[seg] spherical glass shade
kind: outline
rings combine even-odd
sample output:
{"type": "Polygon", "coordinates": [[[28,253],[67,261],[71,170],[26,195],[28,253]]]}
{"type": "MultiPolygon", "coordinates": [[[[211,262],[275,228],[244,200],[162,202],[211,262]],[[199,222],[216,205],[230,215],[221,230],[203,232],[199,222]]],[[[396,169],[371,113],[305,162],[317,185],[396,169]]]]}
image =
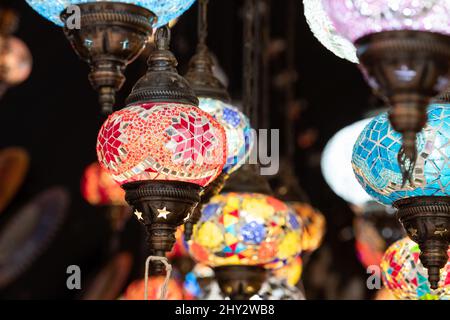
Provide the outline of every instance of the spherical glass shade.
{"type": "Polygon", "coordinates": [[[350,41],[343,37],[338,33],[324,8],[324,6],[321,0],[303,0],[305,18],[313,34],[320,42],[324,46],[338,57],[346,59],[354,63],[358,63],[358,59],[356,55],[356,48],[350,41]]]}
{"type": "Polygon", "coordinates": [[[408,184],[402,187],[402,175],[397,159],[397,155],[401,147],[401,134],[393,130],[389,122],[387,113],[381,114],[373,119],[365,128],[358,139],[354,147],[352,163],[356,177],[368,194],[382,203],[390,204],[399,199],[417,196],[447,196],[450,192],[450,168],[449,164],[450,148],[449,140],[450,136],[450,104],[433,104],[428,107],[428,122],[425,128],[417,137],[418,155],[413,175],[414,185],[408,184]]]}
{"type": "Polygon", "coordinates": [[[397,299],[406,300],[446,300],[450,299],[450,262],[441,270],[441,279],[439,283],[439,288],[435,290],[431,290],[428,280],[428,273],[421,263],[419,258],[420,252],[418,245],[407,237],[392,244],[385,253],[381,262],[383,281],[385,285],[397,299]]]}
{"type": "MultiPolygon", "coordinates": [[[[143,280],[137,280],[131,283],[127,288],[123,296],[123,300],[144,300],[145,285],[145,281],[143,280]]],[[[159,300],[160,298],[161,289],[163,285],[165,280],[165,276],[154,276],[148,278],[148,300],[159,300]]],[[[168,285],[167,296],[167,300],[184,300],[184,294],[182,286],[178,282],[171,278],[168,285]]]]}
{"type": "Polygon", "coordinates": [[[93,206],[104,205],[127,205],[125,199],[125,191],[114,181],[106,170],[102,168],[98,162],[90,164],[85,170],[81,182],[81,193],[84,199],[93,206]]]}
{"type": "Polygon", "coordinates": [[[216,178],[221,172],[226,160],[226,139],[225,132],[221,125],[208,114],[200,109],[190,105],[169,103],[151,103],[131,106],[120,110],[110,115],[99,132],[97,146],[97,153],[99,161],[115,180],[121,184],[134,181],[149,180],[171,180],[188,182],[204,186],[216,178]]]}
{"type": "Polygon", "coordinates": [[[320,245],[323,239],[326,229],[326,221],[324,216],[317,210],[308,204],[307,203],[294,202],[288,204],[297,214],[302,222],[303,226],[303,230],[301,239],[303,251],[313,251],[317,249],[320,245]]]}
{"type": "Polygon", "coordinates": [[[169,0],[165,1],[159,0],[25,0],[33,9],[46,18],[59,26],[63,26],[63,23],[60,19],[60,13],[71,5],[86,3],[101,2],[101,1],[133,4],[147,9],[153,12],[159,18],[155,27],[159,27],[169,23],[169,21],[178,17],[191,7],[195,0],[169,0]]]}
{"type": "Polygon", "coordinates": [[[359,135],[371,119],[365,119],[354,123],[338,131],[328,142],[322,154],[321,163],[321,170],[326,182],[336,194],[346,201],[354,205],[361,206],[372,199],[360,185],[356,179],[351,166],[353,147],[359,135]]]}
{"type": "Polygon", "coordinates": [[[289,209],[286,204],[270,196],[250,193],[226,193],[213,197],[209,204],[203,207],[202,216],[195,229],[190,246],[190,253],[196,260],[212,267],[231,265],[263,266],[269,269],[278,268],[292,261],[301,251],[301,235],[302,225],[296,214],[289,209]]]}
{"type": "Polygon", "coordinates": [[[303,270],[303,262],[301,257],[297,256],[292,262],[281,268],[273,271],[274,272],[274,276],[284,281],[291,286],[295,286],[300,280],[303,270]]]}
{"type": "Polygon", "coordinates": [[[227,141],[227,161],[224,167],[223,172],[230,174],[238,169],[247,159],[251,151],[254,141],[254,137],[249,120],[243,113],[236,108],[220,100],[201,97],[199,99],[199,107],[203,110],[211,115],[222,125],[225,130],[227,141]]]}
{"type": "Polygon", "coordinates": [[[16,85],[26,80],[30,75],[32,68],[32,56],[26,44],[20,39],[13,37],[7,37],[5,38],[1,37],[0,40],[0,81],[5,83],[10,86],[16,85]]]}
{"type": "Polygon", "coordinates": [[[450,2],[446,0],[367,0],[322,0],[325,9],[333,23],[339,33],[353,42],[366,35],[385,31],[400,30],[410,30],[427,31],[445,34],[450,34],[450,2]]]}

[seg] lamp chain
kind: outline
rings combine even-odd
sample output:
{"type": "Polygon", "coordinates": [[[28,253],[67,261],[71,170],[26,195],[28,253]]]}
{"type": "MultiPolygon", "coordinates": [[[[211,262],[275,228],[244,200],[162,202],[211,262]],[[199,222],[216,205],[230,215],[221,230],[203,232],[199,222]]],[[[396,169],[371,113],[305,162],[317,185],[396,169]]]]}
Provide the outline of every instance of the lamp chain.
{"type": "Polygon", "coordinates": [[[203,50],[207,50],[206,41],[208,34],[208,27],[207,16],[208,4],[209,0],[199,0],[198,3],[198,45],[199,49],[203,50]]]}
{"type": "Polygon", "coordinates": [[[160,295],[160,300],[166,300],[167,296],[167,292],[170,279],[172,270],[172,266],[171,265],[166,257],[154,256],[150,256],[146,258],[145,267],[145,277],[144,281],[145,285],[144,294],[144,300],[148,300],[148,280],[149,266],[151,261],[158,261],[162,262],[165,266],[166,270],[166,275],[165,280],[162,287],[161,286],[160,295]]]}
{"type": "Polygon", "coordinates": [[[244,113],[250,117],[251,123],[253,128],[256,129],[257,119],[254,119],[254,115],[253,112],[255,107],[254,102],[254,97],[255,93],[253,92],[255,79],[254,70],[255,40],[254,28],[255,12],[255,0],[245,0],[244,7],[244,15],[243,46],[243,107],[244,113]]]}

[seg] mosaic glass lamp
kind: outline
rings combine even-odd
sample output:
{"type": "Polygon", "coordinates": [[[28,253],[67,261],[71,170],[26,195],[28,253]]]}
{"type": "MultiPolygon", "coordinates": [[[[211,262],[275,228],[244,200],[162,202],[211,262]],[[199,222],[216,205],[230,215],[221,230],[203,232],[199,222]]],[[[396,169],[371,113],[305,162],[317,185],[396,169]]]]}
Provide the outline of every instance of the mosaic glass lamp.
{"type": "Polygon", "coordinates": [[[32,56],[26,44],[21,40],[12,35],[17,29],[19,19],[18,16],[14,10],[7,8],[0,8],[0,97],[10,87],[18,85],[26,80],[30,75],[32,68],[32,56]]]}
{"type": "Polygon", "coordinates": [[[115,101],[115,94],[123,85],[125,81],[124,71],[127,65],[137,58],[143,51],[152,34],[153,28],[165,25],[171,20],[179,16],[191,6],[195,0],[172,0],[168,1],[152,0],[123,0],[117,1],[105,0],[101,1],[93,0],[27,0],[28,4],[41,15],[59,26],[64,26],[65,35],[80,58],[88,63],[91,68],[89,79],[93,88],[99,93],[99,102],[104,113],[108,114],[112,112],[115,101]],[[77,11],[67,9],[76,4],[80,12],[80,25],[76,26],[76,20],[74,15],[77,11]]]}
{"type": "Polygon", "coordinates": [[[326,220],[323,214],[319,211],[307,203],[297,202],[287,202],[286,204],[297,214],[303,226],[301,239],[303,252],[313,252],[319,248],[323,240],[326,230],[326,220]]]}
{"type": "Polygon", "coordinates": [[[383,97],[391,107],[389,118],[394,129],[402,134],[401,147],[398,151],[398,160],[402,174],[402,184],[412,183],[411,179],[418,154],[416,136],[424,127],[427,121],[426,108],[432,98],[446,89],[450,76],[450,14],[450,3],[445,0],[424,1],[356,0],[322,0],[325,10],[339,34],[353,42],[357,48],[357,54],[367,81],[377,94],[383,97]]]}
{"type": "Polygon", "coordinates": [[[61,20],[61,13],[72,5],[78,5],[81,7],[87,3],[97,3],[102,2],[131,4],[145,9],[152,12],[157,18],[155,21],[155,27],[159,27],[167,24],[174,19],[180,16],[191,7],[195,0],[170,0],[166,1],[156,0],[49,0],[26,0],[27,3],[36,11],[44,17],[59,26],[63,26],[64,24],[63,20],[61,20]]]}
{"type": "Polygon", "coordinates": [[[230,96],[222,82],[216,77],[213,71],[214,64],[212,56],[206,43],[207,35],[207,10],[208,0],[198,0],[198,41],[195,55],[191,58],[188,71],[185,77],[189,82],[192,88],[199,99],[199,107],[211,115],[224,127],[227,138],[227,160],[222,172],[204,191],[201,198],[201,205],[198,206],[186,224],[185,233],[186,240],[190,240],[193,228],[200,218],[202,205],[208,203],[211,198],[219,193],[230,174],[236,171],[245,162],[249,155],[252,147],[254,138],[252,132],[249,119],[239,110],[230,104],[230,96]]]}
{"type": "Polygon", "coordinates": [[[296,214],[290,210],[287,205],[273,197],[257,193],[232,193],[216,195],[203,209],[202,216],[194,231],[193,237],[189,245],[191,254],[195,260],[213,267],[220,286],[223,292],[232,299],[247,299],[258,292],[266,276],[264,269],[277,269],[291,262],[295,257],[301,253],[301,231],[302,225],[296,214]]]}
{"type": "MultiPolygon", "coordinates": [[[[176,228],[185,222],[199,201],[202,188],[215,179],[222,171],[226,158],[226,136],[223,128],[212,116],[197,107],[198,101],[185,79],[178,74],[175,67],[178,62],[168,48],[170,40],[170,29],[165,25],[157,30],[155,39],[157,47],[149,57],[147,73],[137,82],[127,100],[129,106],[112,114],[103,125],[98,135],[97,152],[99,161],[114,179],[125,189],[127,202],[135,209],[136,216],[148,229],[150,248],[154,255],[165,256],[165,252],[170,252],[175,242],[176,228]]],[[[163,264],[156,263],[160,268],[163,264]]]]}
{"type": "Polygon", "coordinates": [[[358,139],[354,147],[352,163],[354,171],[358,180],[369,195],[385,205],[392,205],[398,209],[397,215],[407,232],[409,237],[419,244],[421,251],[420,258],[423,264],[428,270],[431,287],[435,289],[439,279],[439,270],[444,267],[447,262],[447,250],[450,239],[450,200],[448,196],[450,191],[450,174],[449,163],[450,147],[448,143],[450,135],[450,104],[431,104],[428,109],[428,122],[423,131],[418,134],[418,156],[415,168],[412,175],[412,184],[404,185],[402,172],[396,160],[397,154],[401,147],[401,135],[393,129],[388,120],[388,115],[384,113],[374,118],[365,128],[358,139]]]}
{"type": "Polygon", "coordinates": [[[354,63],[358,63],[358,59],[356,55],[356,49],[352,42],[338,33],[326,11],[325,10],[324,5],[321,0],[303,0],[304,12],[307,22],[313,34],[319,41],[322,45],[339,57],[345,59],[354,63]]]}
{"type": "Polygon", "coordinates": [[[383,257],[381,264],[383,278],[383,282],[396,299],[405,300],[450,300],[450,263],[449,261],[441,271],[438,289],[432,289],[427,279],[427,271],[423,266],[419,258],[420,254],[419,246],[408,238],[405,238],[396,242],[388,248],[383,257]]]}
{"type": "Polygon", "coordinates": [[[360,134],[371,119],[363,119],[352,124],[340,130],[329,140],[324,149],[321,159],[321,169],[323,177],[332,190],[340,197],[354,206],[361,207],[366,203],[372,199],[359,184],[355,177],[351,164],[353,146],[360,134]]]}

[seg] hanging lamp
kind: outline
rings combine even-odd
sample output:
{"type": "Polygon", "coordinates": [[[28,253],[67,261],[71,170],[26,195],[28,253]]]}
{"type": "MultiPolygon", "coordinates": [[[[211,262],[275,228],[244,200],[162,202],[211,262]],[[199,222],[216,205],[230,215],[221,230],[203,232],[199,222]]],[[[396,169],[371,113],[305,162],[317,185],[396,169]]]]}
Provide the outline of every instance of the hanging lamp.
{"type": "Polygon", "coordinates": [[[194,211],[190,218],[185,225],[185,237],[186,241],[190,240],[192,233],[193,227],[200,218],[202,205],[206,204],[213,196],[219,193],[231,173],[235,171],[245,162],[249,155],[252,147],[254,138],[251,129],[249,120],[240,110],[230,104],[230,97],[225,87],[218,78],[214,75],[213,70],[214,63],[206,43],[207,33],[207,12],[208,0],[198,0],[198,41],[196,53],[192,58],[189,64],[189,70],[185,76],[199,100],[199,107],[210,114],[224,127],[227,138],[227,161],[220,175],[202,191],[201,203],[194,211]]]}
{"type": "Polygon", "coordinates": [[[172,0],[168,1],[150,0],[139,1],[135,0],[108,0],[104,1],[92,0],[27,0],[28,4],[40,14],[57,25],[64,27],[64,33],[79,57],[90,65],[91,69],[89,80],[92,86],[99,93],[99,100],[103,113],[112,113],[115,102],[115,94],[123,85],[125,81],[124,71],[127,65],[136,59],[144,49],[152,34],[153,28],[165,25],[171,20],[179,16],[192,5],[195,0],[172,0]],[[75,5],[79,10],[81,26],[75,25],[77,10],[67,10],[75,5]]]}
{"type": "Polygon", "coordinates": [[[156,48],[149,57],[147,73],[135,85],[127,100],[128,106],[112,114],[103,125],[98,136],[97,152],[100,163],[125,190],[127,202],[134,208],[135,215],[146,226],[149,236],[149,246],[155,256],[163,256],[172,249],[175,239],[176,228],[185,222],[199,201],[201,190],[219,175],[225,163],[226,153],[226,139],[224,130],[215,119],[197,107],[198,101],[186,80],[176,72],[177,61],[169,50],[170,30],[167,25],[158,29],[155,36],[156,48]]]}
{"type": "Polygon", "coordinates": [[[428,107],[428,123],[422,132],[418,134],[418,154],[417,163],[412,176],[413,185],[402,185],[402,172],[396,160],[396,154],[401,147],[401,135],[393,129],[389,122],[387,113],[383,113],[372,120],[361,133],[355,145],[352,160],[352,165],[357,178],[367,193],[380,202],[386,205],[391,205],[398,209],[397,216],[403,225],[409,237],[418,243],[421,251],[420,260],[428,272],[431,288],[436,289],[439,281],[439,270],[444,267],[448,260],[447,251],[450,240],[450,185],[449,181],[450,173],[448,162],[450,151],[448,141],[450,134],[450,104],[433,104],[428,107]]]}

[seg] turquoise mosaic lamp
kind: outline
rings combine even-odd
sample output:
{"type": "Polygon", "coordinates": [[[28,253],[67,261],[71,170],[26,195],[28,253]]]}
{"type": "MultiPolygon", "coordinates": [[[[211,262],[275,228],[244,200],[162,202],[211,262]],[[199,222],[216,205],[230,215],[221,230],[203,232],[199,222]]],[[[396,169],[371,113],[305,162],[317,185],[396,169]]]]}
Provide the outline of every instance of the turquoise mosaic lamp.
{"type": "Polygon", "coordinates": [[[397,155],[402,143],[401,134],[395,131],[389,123],[388,114],[384,113],[376,117],[368,124],[360,135],[354,147],[352,159],[352,165],[357,179],[367,193],[378,201],[386,205],[392,205],[398,209],[397,215],[411,239],[418,243],[421,251],[420,258],[422,263],[428,270],[429,279],[432,289],[437,289],[440,278],[439,274],[441,269],[446,265],[448,258],[447,252],[450,240],[450,103],[437,103],[427,106],[428,121],[426,126],[417,136],[417,146],[418,154],[411,181],[412,183],[404,184],[402,172],[397,160],[397,155]]]}

